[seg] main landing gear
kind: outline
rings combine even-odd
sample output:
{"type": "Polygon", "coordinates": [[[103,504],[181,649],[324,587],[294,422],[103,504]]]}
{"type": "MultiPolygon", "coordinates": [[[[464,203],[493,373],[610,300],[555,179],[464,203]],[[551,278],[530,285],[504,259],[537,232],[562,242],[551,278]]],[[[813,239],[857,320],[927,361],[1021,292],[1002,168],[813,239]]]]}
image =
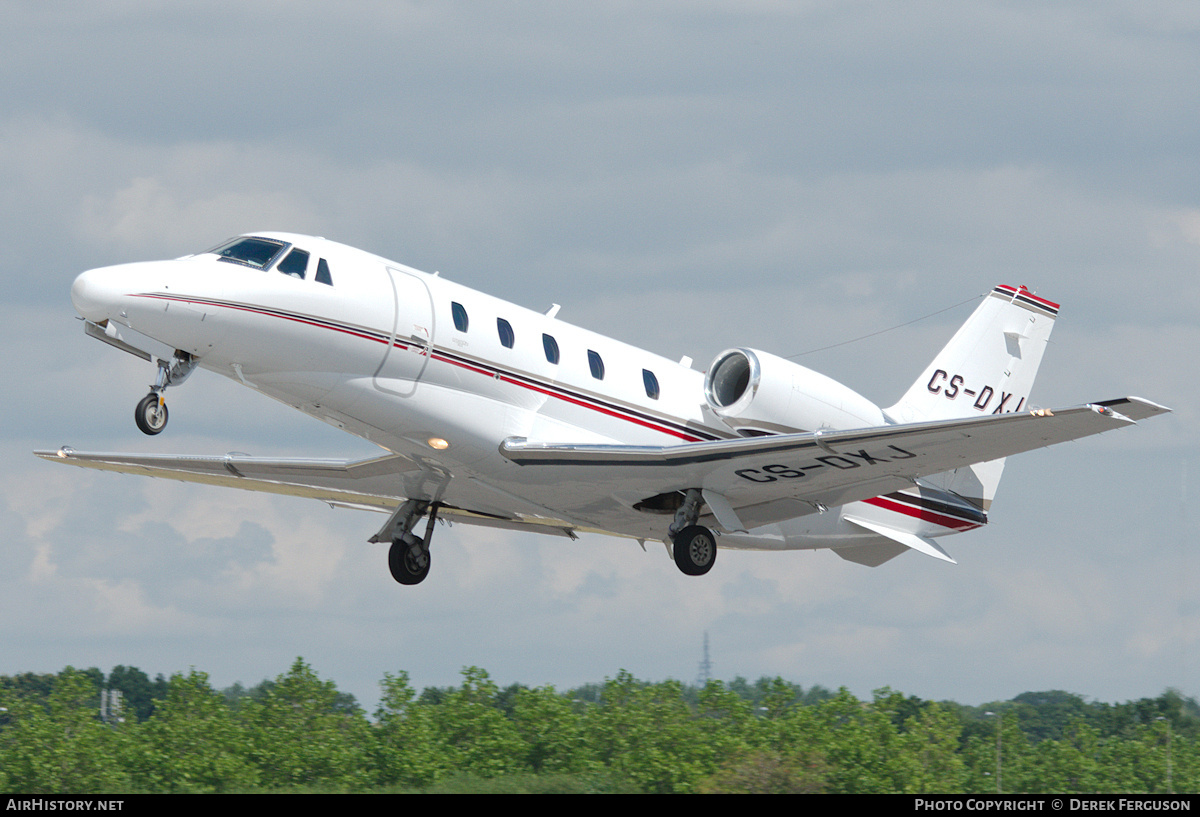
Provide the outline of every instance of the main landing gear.
{"type": "Polygon", "coordinates": [[[672,544],[672,554],[678,568],[686,575],[697,576],[706,574],[714,566],[717,550],[715,534],[709,529],[696,523],[698,518],[701,501],[701,492],[695,488],[687,491],[683,504],[676,512],[674,520],[669,528],[672,544]]]}
{"type": "Polygon", "coordinates": [[[388,564],[392,577],[401,585],[417,585],[426,578],[430,569],[430,551],[429,546],[438,510],[438,504],[424,501],[409,500],[401,505],[380,531],[368,541],[377,542],[392,540],[388,556],[388,564]],[[424,537],[419,539],[412,531],[416,524],[428,509],[428,521],[424,537]]]}
{"type": "Polygon", "coordinates": [[[156,435],[164,429],[168,420],[168,412],[163,395],[167,386],[180,384],[189,376],[196,366],[196,359],[189,353],[177,350],[170,362],[161,359],[157,360],[158,372],[155,384],[151,386],[151,392],[139,402],[135,410],[135,421],[139,429],[147,435],[156,435]]]}

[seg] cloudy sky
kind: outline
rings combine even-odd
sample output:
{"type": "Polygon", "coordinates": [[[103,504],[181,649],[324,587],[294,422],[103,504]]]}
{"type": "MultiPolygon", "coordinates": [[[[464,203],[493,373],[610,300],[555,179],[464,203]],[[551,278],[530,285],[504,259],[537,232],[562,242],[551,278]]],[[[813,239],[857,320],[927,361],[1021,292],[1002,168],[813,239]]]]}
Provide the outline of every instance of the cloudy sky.
{"type": "Polygon", "coordinates": [[[1200,5],[1182,0],[669,2],[242,2],[69,4],[0,0],[0,338],[6,375],[0,448],[0,673],[133,664],[152,674],[205,669],[219,686],[277,675],[298,655],[372,708],[383,673],[407,670],[417,686],[455,684],[464,665],[483,666],[499,682],[566,687],[629,671],[646,680],[695,679],[706,632],[716,678],[772,676],[867,694],[884,684],[917,696],[975,703],[1060,688],[1109,702],[1158,694],[1169,685],[1200,696],[1199,516],[1189,507],[1200,486],[1200,381],[1200,5]],[[894,401],[993,284],[1023,284],[1063,306],[1033,399],[1047,407],[1135,394],[1172,406],[1176,413],[1118,432],[1011,460],[987,529],[944,541],[958,566],[910,554],[872,570],[823,552],[724,553],[713,573],[699,580],[681,576],[662,549],[592,535],[575,542],[459,526],[438,529],[431,578],[403,589],[387,575],[384,547],[365,543],[382,518],[314,503],[57,467],[31,457],[33,448],[341,456],[369,455],[372,448],[206,371],[171,392],[171,427],[158,439],[138,433],[131,412],[153,378],[151,366],[84,337],[67,295],[74,275],[93,266],[182,255],[260,228],[322,234],[538,309],[561,302],[561,318],[703,366],[721,349],[740,344],[792,356],[886,405],[894,401]]]}

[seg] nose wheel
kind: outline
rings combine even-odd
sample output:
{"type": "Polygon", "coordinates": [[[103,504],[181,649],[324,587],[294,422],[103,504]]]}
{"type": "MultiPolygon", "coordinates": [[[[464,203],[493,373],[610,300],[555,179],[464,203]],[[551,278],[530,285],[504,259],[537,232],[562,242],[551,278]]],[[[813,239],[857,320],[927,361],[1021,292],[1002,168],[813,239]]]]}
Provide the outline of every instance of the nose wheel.
{"type": "Polygon", "coordinates": [[[151,387],[150,393],[139,402],[135,410],[135,421],[140,431],[148,435],[158,435],[165,427],[168,420],[168,412],[163,394],[167,386],[180,384],[188,377],[197,365],[197,359],[186,352],[177,350],[171,361],[158,359],[156,381],[151,387]]]}
{"type": "Polygon", "coordinates": [[[139,402],[135,410],[135,421],[139,429],[147,435],[156,435],[164,429],[168,420],[168,411],[161,393],[151,392],[139,402]]]}

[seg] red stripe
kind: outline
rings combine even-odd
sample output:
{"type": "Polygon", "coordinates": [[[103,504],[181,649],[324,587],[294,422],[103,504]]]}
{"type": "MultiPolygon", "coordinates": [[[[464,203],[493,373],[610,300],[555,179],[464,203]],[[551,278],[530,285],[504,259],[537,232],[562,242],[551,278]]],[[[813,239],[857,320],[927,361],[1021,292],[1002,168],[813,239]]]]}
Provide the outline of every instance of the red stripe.
{"type": "MultiPolygon", "coordinates": [[[[620,413],[618,410],[609,408],[553,390],[540,387],[502,374],[501,381],[582,407],[690,442],[702,441],[701,437],[676,430],[650,421],[620,413]]],[[[186,303],[197,303],[278,318],[318,328],[323,328],[367,340],[387,344],[387,340],[347,328],[256,307],[206,301],[195,301],[188,299],[144,293],[133,296],[186,303]]],[[[462,368],[490,378],[494,376],[492,372],[466,362],[452,359],[435,352],[433,356],[435,360],[462,368]]],[[[409,345],[395,339],[393,346],[402,350],[410,349],[409,345]]]]}
{"type": "Polygon", "coordinates": [[[1023,286],[1020,286],[1020,293],[1024,296],[1043,304],[1055,310],[1060,309],[1060,304],[1052,302],[1048,300],[1035,295],[1023,286]]]}
{"type": "Polygon", "coordinates": [[[1060,309],[1060,304],[1048,300],[1040,297],[1029,291],[1025,286],[1015,287],[1008,285],[999,285],[996,287],[1014,296],[1019,295],[1044,305],[1051,309],[1056,311],[1060,309]]]}
{"type": "Polygon", "coordinates": [[[875,497],[863,501],[867,503],[886,510],[902,514],[958,531],[962,531],[980,527],[977,523],[967,521],[941,514],[925,509],[902,504],[884,497],[875,497]]]}

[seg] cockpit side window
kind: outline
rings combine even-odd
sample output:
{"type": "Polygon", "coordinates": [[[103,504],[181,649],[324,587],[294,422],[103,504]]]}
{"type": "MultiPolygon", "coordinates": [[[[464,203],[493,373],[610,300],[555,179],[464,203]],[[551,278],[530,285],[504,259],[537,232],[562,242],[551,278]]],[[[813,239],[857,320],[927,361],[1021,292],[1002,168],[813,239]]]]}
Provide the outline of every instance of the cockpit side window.
{"type": "Polygon", "coordinates": [[[302,279],[305,277],[310,255],[308,252],[300,249],[293,249],[278,265],[276,269],[281,273],[302,279]]]}
{"type": "Polygon", "coordinates": [[[318,264],[315,279],[318,283],[332,285],[332,281],[329,266],[324,258],[320,258],[318,264]]]}
{"type": "Polygon", "coordinates": [[[238,263],[258,269],[265,269],[289,246],[286,242],[271,239],[252,237],[239,237],[210,251],[218,255],[220,260],[233,263],[238,263]]]}

